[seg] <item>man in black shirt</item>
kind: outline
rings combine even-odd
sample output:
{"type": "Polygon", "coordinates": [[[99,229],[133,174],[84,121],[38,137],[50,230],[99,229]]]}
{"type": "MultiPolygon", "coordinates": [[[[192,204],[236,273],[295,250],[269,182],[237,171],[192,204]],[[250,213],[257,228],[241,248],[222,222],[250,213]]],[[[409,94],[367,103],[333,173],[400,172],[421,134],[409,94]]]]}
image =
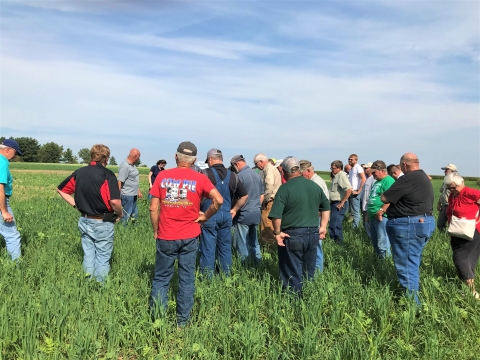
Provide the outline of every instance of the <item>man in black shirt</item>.
{"type": "MultiPolygon", "coordinates": [[[[222,271],[228,275],[232,264],[232,237],[231,230],[233,218],[246,202],[248,195],[246,190],[236,174],[223,166],[223,155],[221,151],[217,149],[211,149],[207,154],[207,158],[206,162],[210,167],[203,171],[223,197],[223,203],[218,212],[202,225],[202,229],[200,245],[200,258],[199,265],[201,271],[210,277],[215,269],[215,257],[217,257],[222,271]]],[[[205,212],[211,204],[211,200],[203,199],[201,206],[201,211],[205,212]]]]}
{"type": "Polygon", "coordinates": [[[83,267],[88,277],[92,276],[99,282],[103,282],[108,274],[110,267],[109,263],[113,249],[114,231],[114,224],[123,214],[117,180],[113,172],[105,167],[110,156],[110,149],[104,145],[98,144],[92,147],[90,164],[75,171],[58,186],[57,191],[64,200],[80,212],[81,216],[78,222],[78,227],[81,234],[82,247],[84,251],[83,267]],[[75,192],[75,198],[71,196],[75,192]],[[114,213],[118,214],[118,218],[114,213]]]}
{"type": "Polygon", "coordinates": [[[401,169],[405,175],[397,179],[391,187],[381,195],[382,203],[390,204],[386,212],[388,219],[386,226],[387,233],[389,237],[394,261],[399,281],[401,285],[406,291],[408,295],[413,297],[418,304],[420,303],[418,298],[419,282],[419,270],[423,249],[435,228],[435,220],[432,216],[434,197],[432,184],[427,174],[420,169],[418,157],[412,153],[405,153],[400,160],[401,169]]]}

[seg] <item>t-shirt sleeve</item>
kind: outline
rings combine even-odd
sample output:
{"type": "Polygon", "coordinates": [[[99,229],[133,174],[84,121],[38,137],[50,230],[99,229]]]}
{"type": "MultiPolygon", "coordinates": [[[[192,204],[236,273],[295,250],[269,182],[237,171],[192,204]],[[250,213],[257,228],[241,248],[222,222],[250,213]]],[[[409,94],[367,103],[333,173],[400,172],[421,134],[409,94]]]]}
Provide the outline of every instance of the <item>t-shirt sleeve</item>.
{"type": "Polygon", "coordinates": [[[234,198],[238,199],[244,196],[248,195],[248,194],[242,182],[238,176],[234,173],[232,173],[233,176],[235,180],[236,186],[234,196],[234,198]]]}
{"type": "Polygon", "coordinates": [[[271,218],[276,218],[281,219],[286,202],[286,187],[283,185],[279,187],[279,188],[274,199],[272,207],[268,217],[271,218]]]}
{"type": "Polygon", "coordinates": [[[338,183],[338,185],[341,189],[346,190],[353,188],[349,181],[346,175],[343,176],[339,176],[338,183]]]}
{"type": "Polygon", "coordinates": [[[357,164],[356,167],[357,165],[357,171],[358,175],[360,173],[364,173],[364,171],[363,167],[357,164]]]}
{"type": "Polygon", "coordinates": [[[4,185],[8,184],[8,174],[9,172],[8,167],[8,163],[5,161],[1,161],[0,164],[0,184],[4,184],[4,185]]]}
{"type": "Polygon", "coordinates": [[[386,176],[385,181],[384,180],[382,192],[384,192],[389,189],[390,189],[393,184],[395,183],[395,179],[392,179],[394,178],[390,176],[386,176]]]}
{"type": "Polygon", "coordinates": [[[477,202],[480,198],[480,190],[466,187],[465,189],[467,190],[465,194],[467,198],[474,202],[477,202]]]}
{"type": "Polygon", "coordinates": [[[330,203],[326,196],[325,195],[323,190],[321,188],[320,191],[320,196],[321,194],[319,209],[320,212],[327,211],[331,210],[330,209],[330,203]]]}
{"type": "Polygon", "coordinates": [[[403,177],[398,178],[394,183],[388,190],[383,193],[383,196],[387,199],[389,203],[396,204],[401,198],[409,193],[410,189],[410,185],[406,177],[402,176],[403,177]]]}
{"type": "MultiPolygon", "coordinates": [[[[70,195],[74,193],[75,191],[75,184],[76,186],[75,177],[75,172],[74,172],[61,183],[59,185],[57,188],[62,192],[70,195]]],[[[118,186],[117,184],[117,188],[118,190],[118,186]]]]}
{"type": "Polygon", "coordinates": [[[122,163],[119,168],[118,179],[118,181],[125,182],[128,176],[128,168],[126,164],[127,163],[122,163]]]}
{"type": "Polygon", "coordinates": [[[116,200],[120,199],[120,191],[118,186],[117,179],[112,171],[108,176],[107,179],[110,195],[110,200],[116,200]]]}
{"type": "Polygon", "coordinates": [[[162,180],[161,176],[157,176],[153,184],[152,183],[152,188],[150,189],[149,194],[155,197],[159,198],[161,197],[160,188],[160,184],[162,180]]]}
{"type": "Polygon", "coordinates": [[[150,168],[150,172],[155,173],[155,167],[159,167],[156,165],[155,165],[150,168]]]}

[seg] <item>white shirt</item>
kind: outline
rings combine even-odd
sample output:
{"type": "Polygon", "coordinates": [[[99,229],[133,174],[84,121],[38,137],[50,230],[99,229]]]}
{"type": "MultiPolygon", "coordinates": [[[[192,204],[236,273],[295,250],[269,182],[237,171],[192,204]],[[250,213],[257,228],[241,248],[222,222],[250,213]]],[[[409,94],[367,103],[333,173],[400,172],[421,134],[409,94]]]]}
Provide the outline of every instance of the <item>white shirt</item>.
{"type": "Polygon", "coordinates": [[[360,173],[364,173],[364,171],[362,167],[358,164],[354,165],[356,166],[353,166],[349,173],[349,181],[352,186],[353,191],[354,191],[358,190],[361,182],[360,173]]]}

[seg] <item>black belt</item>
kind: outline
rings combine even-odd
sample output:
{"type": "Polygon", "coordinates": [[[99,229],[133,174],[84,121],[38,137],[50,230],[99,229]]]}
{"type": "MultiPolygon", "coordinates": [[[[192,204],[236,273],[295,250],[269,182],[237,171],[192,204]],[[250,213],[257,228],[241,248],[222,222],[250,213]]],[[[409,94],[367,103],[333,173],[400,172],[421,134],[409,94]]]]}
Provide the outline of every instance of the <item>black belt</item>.
{"type": "Polygon", "coordinates": [[[85,218],[100,220],[103,220],[103,215],[90,215],[85,213],[81,213],[81,216],[85,218]]]}
{"type": "Polygon", "coordinates": [[[433,216],[433,214],[431,213],[421,213],[423,214],[415,215],[407,215],[395,216],[391,216],[387,214],[388,219],[392,219],[403,218],[410,217],[427,216],[433,216]]]}

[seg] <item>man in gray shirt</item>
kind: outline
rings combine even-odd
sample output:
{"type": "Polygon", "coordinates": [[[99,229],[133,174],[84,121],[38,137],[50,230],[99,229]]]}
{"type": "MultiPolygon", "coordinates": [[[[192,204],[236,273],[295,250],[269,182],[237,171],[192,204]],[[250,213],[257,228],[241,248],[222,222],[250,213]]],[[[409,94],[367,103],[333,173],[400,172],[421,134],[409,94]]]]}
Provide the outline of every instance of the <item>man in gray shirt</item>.
{"type": "Polygon", "coordinates": [[[330,237],[338,244],[343,245],[343,219],[345,215],[345,212],[348,206],[348,199],[352,192],[352,187],[346,174],[343,170],[343,164],[340,160],[336,160],[331,163],[331,171],[334,176],[329,191],[329,195],[331,211],[330,215],[329,232],[330,237]]]}
{"type": "Polygon", "coordinates": [[[234,239],[234,245],[242,262],[245,262],[253,257],[255,263],[261,262],[261,254],[257,231],[257,227],[260,222],[261,214],[261,208],[264,198],[264,190],[262,181],[259,174],[250,168],[242,155],[236,155],[231,160],[231,170],[238,173],[238,177],[248,193],[248,197],[246,202],[236,214],[232,208],[231,213],[233,217],[234,239]]]}
{"type": "Polygon", "coordinates": [[[134,222],[138,217],[137,198],[144,198],[139,188],[139,172],[134,163],[140,158],[140,151],[134,148],[130,150],[128,157],[120,164],[119,171],[117,179],[119,188],[121,193],[121,199],[123,210],[123,215],[122,221],[125,226],[130,219],[134,222]]]}

